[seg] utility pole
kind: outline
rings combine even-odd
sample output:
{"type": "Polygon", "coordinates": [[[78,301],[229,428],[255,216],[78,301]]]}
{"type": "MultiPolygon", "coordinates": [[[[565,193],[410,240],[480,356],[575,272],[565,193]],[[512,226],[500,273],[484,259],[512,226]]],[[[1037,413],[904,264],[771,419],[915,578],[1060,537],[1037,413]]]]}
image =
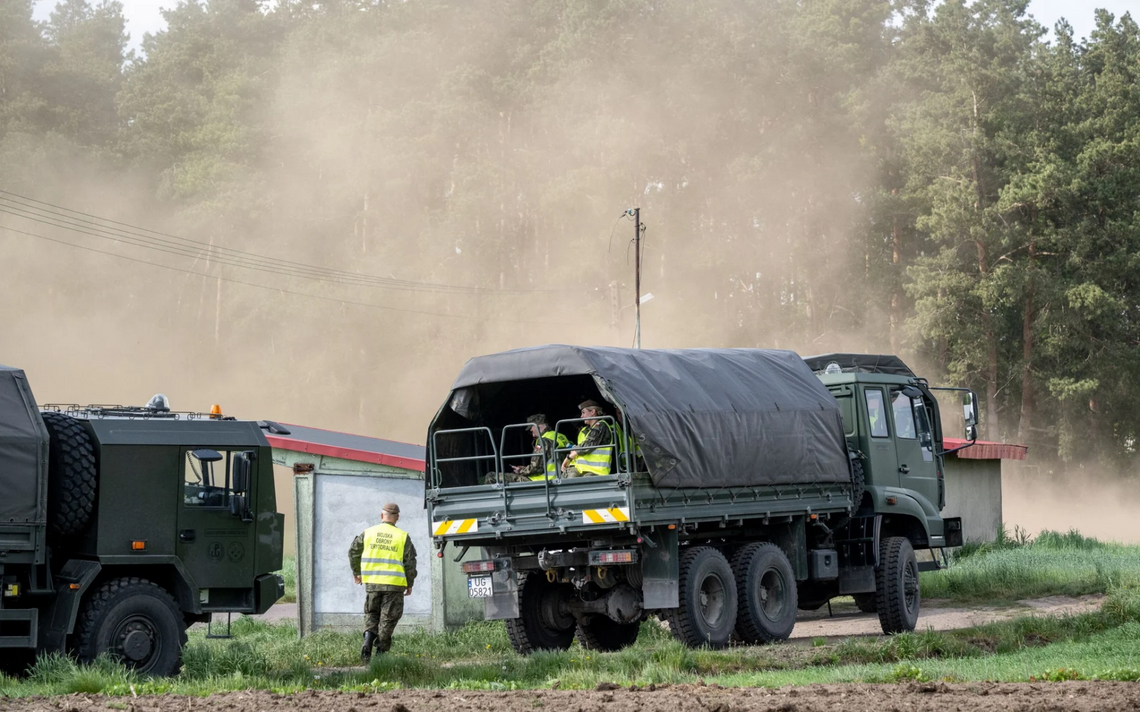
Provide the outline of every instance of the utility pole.
{"type": "Polygon", "coordinates": [[[635,262],[635,348],[641,349],[641,321],[640,314],[641,294],[640,290],[641,272],[641,258],[640,239],[641,233],[640,208],[633,208],[633,217],[635,225],[635,238],[634,242],[635,262]]]}

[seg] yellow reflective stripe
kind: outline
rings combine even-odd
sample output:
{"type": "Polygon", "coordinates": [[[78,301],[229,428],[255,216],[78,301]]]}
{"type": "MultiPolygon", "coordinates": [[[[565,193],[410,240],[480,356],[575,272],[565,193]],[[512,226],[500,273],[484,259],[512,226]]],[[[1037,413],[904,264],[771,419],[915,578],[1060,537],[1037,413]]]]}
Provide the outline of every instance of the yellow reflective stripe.
{"type": "Polygon", "coordinates": [[[453,534],[462,534],[476,532],[478,529],[477,519],[471,518],[472,519],[454,520],[446,520],[433,522],[432,531],[432,535],[438,537],[453,534]]]}
{"type": "Polygon", "coordinates": [[[618,507],[598,510],[583,510],[583,523],[588,524],[630,522],[630,517],[629,508],[625,507],[618,507]]]}

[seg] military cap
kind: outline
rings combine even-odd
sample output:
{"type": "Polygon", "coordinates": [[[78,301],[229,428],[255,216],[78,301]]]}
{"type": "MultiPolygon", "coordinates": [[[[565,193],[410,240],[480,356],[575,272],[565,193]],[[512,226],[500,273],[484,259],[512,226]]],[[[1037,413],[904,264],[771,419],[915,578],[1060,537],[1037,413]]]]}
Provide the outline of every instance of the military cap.
{"type": "Polygon", "coordinates": [[[579,404],[578,409],[583,410],[587,408],[602,408],[601,404],[600,404],[593,400],[587,400],[579,404]]]}
{"type": "Polygon", "coordinates": [[[389,502],[383,505],[382,511],[387,513],[399,515],[400,511],[399,507],[397,504],[389,502]]]}
{"type": "Polygon", "coordinates": [[[546,425],[548,422],[545,414],[536,414],[529,416],[526,420],[526,422],[531,424],[538,425],[546,425]]]}

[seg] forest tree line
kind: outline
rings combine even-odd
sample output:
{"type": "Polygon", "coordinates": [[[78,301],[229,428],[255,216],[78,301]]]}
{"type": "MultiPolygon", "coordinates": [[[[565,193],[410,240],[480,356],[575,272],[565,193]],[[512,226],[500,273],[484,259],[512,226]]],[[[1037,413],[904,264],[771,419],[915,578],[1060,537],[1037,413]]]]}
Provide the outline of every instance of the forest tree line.
{"type": "MultiPolygon", "coordinates": [[[[645,346],[782,346],[805,353],[842,349],[899,353],[932,381],[972,387],[981,395],[984,437],[1029,443],[1039,453],[1129,466],[1135,458],[1140,415],[1140,33],[1133,19],[1096,11],[1096,30],[1080,39],[1064,21],[1047,30],[1027,14],[1028,0],[505,0],[182,1],[165,15],[168,27],[130,50],[120,3],[62,0],[45,23],[34,21],[31,0],[0,0],[0,190],[94,213],[111,189],[135,203],[113,210],[118,219],[254,253],[284,255],[297,263],[404,279],[414,284],[366,293],[358,285],[315,285],[324,298],[378,302],[406,311],[387,331],[400,329],[422,359],[434,343],[502,347],[550,341],[628,345],[632,282],[625,207],[638,206],[646,223],[645,346]]],[[[216,351],[273,309],[225,299],[233,285],[203,281],[194,300],[152,295],[140,309],[183,314],[202,341],[183,346],[216,351]]],[[[319,353],[346,400],[374,373],[382,345],[370,344],[319,353]]],[[[60,299],[96,301],[106,274],[89,274],[79,252],[57,260],[60,299]]],[[[0,251],[34,259],[26,234],[0,231],[0,251]]],[[[340,329],[377,330],[375,310],[344,315],[340,329]]],[[[290,317],[317,326],[330,318],[324,303],[290,317]]],[[[247,280],[239,266],[206,262],[194,267],[247,280]]],[[[4,209],[0,224],[29,231],[25,213],[4,209]]],[[[278,275],[259,275],[268,287],[284,283],[278,275]]],[[[136,256],[122,243],[105,249],[136,256]]]]}

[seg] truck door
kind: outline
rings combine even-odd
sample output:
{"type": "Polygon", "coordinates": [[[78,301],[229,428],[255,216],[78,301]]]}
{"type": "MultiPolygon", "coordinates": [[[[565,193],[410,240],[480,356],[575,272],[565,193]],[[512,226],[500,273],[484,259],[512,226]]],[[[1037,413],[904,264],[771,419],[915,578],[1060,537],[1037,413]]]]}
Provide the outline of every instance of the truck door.
{"type": "Polygon", "coordinates": [[[869,484],[882,487],[899,487],[898,459],[894,444],[891,440],[887,412],[887,398],[885,390],[880,387],[869,386],[862,389],[862,400],[860,407],[862,414],[862,421],[865,425],[864,450],[868,457],[866,472],[869,484]]]}
{"type": "Polygon", "coordinates": [[[234,466],[252,456],[248,452],[185,448],[182,454],[184,481],[180,496],[176,552],[200,589],[229,588],[249,589],[250,584],[255,540],[254,524],[237,505],[245,504],[240,494],[252,495],[251,491],[234,493],[234,466]]]}
{"type": "Polygon", "coordinates": [[[926,498],[933,506],[938,507],[940,498],[939,486],[933,448],[933,441],[926,410],[922,403],[920,391],[912,387],[890,388],[891,412],[896,434],[895,443],[901,487],[913,490],[926,498]]]}

